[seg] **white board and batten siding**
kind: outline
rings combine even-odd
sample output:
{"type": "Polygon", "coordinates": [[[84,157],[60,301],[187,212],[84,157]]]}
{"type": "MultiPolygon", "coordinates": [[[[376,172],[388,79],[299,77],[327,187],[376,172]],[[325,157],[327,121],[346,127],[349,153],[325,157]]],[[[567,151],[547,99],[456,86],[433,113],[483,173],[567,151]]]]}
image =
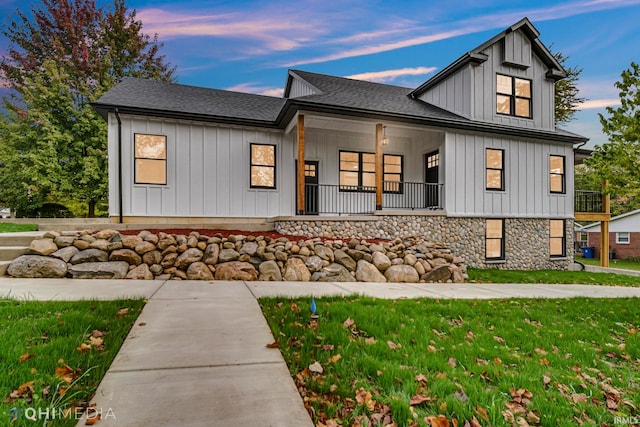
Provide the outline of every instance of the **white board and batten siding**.
{"type": "Polygon", "coordinates": [[[296,98],[311,95],[315,95],[320,92],[313,86],[307,82],[302,79],[295,76],[291,76],[292,80],[290,89],[289,98],[296,98]]]}
{"type": "MultiPolygon", "coordinates": [[[[213,125],[122,115],[123,182],[123,216],[229,217],[256,217],[260,218],[294,214],[294,183],[290,178],[293,168],[293,145],[290,139],[284,138],[281,131],[213,125]],[[162,135],[167,136],[167,185],[135,184],[133,142],[135,133],[162,135]],[[250,189],[250,147],[251,143],[272,144],[276,146],[276,189],[250,189]]],[[[111,113],[109,119],[109,133],[110,215],[118,216],[118,172],[117,121],[111,113]]]]}
{"type": "Polygon", "coordinates": [[[546,78],[547,67],[532,50],[531,41],[520,31],[515,31],[480,52],[488,56],[488,60],[478,65],[469,64],[422,94],[420,99],[471,119],[507,125],[546,130],[555,130],[554,109],[549,107],[554,105],[554,81],[546,78]],[[496,114],[497,74],[501,74],[531,80],[532,84],[532,119],[496,114]]]}
{"type": "Polygon", "coordinates": [[[573,218],[574,201],[573,164],[573,153],[572,146],[568,144],[513,139],[497,136],[485,136],[477,134],[450,132],[446,134],[444,153],[441,157],[444,164],[445,206],[448,215],[455,216],[488,217],[573,218]],[[487,148],[504,150],[504,191],[486,190],[486,152],[487,148]],[[565,156],[565,194],[554,194],[550,192],[550,155],[565,156]]]}

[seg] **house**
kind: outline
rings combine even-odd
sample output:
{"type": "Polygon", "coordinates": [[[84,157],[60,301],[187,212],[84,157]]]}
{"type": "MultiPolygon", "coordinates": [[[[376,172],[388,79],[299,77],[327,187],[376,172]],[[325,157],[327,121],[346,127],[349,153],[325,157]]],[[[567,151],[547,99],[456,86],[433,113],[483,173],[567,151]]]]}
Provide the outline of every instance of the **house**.
{"type": "MultiPolygon", "coordinates": [[[[609,233],[610,249],[615,252],[615,258],[622,259],[633,257],[640,257],[640,209],[616,216],[611,218],[609,225],[609,233]]],[[[599,223],[593,223],[579,228],[582,235],[586,235],[586,246],[594,248],[594,256],[599,258],[601,251],[601,227],[599,223]]]]}
{"type": "Polygon", "coordinates": [[[171,221],[182,224],[215,222],[220,220],[269,221],[280,232],[299,235],[371,238],[420,237],[445,243],[471,266],[516,269],[565,269],[573,260],[574,199],[573,184],[574,144],[586,142],[584,137],[554,127],[554,83],[567,74],[539,39],[539,33],[526,17],[450,64],[417,88],[406,88],[296,70],[288,71],[283,98],[271,97],[129,78],[125,79],[92,105],[108,122],[109,187],[110,213],[113,222],[157,223],[171,221]]]}

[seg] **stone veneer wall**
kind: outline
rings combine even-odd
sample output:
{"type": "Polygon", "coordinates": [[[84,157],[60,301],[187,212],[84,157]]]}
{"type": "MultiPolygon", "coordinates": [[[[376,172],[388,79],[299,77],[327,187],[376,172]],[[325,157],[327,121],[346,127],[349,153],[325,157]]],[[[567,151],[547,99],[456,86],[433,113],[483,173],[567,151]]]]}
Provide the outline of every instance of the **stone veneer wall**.
{"type": "Polygon", "coordinates": [[[420,238],[428,241],[441,242],[448,247],[457,255],[463,257],[468,267],[511,269],[567,269],[573,262],[574,220],[566,219],[566,258],[552,260],[549,255],[549,220],[534,218],[505,218],[505,261],[485,263],[485,218],[462,218],[439,215],[381,215],[366,219],[351,220],[347,217],[343,218],[315,220],[311,218],[279,219],[275,224],[276,232],[289,235],[303,235],[313,237],[328,237],[345,236],[363,239],[403,239],[420,238]]]}

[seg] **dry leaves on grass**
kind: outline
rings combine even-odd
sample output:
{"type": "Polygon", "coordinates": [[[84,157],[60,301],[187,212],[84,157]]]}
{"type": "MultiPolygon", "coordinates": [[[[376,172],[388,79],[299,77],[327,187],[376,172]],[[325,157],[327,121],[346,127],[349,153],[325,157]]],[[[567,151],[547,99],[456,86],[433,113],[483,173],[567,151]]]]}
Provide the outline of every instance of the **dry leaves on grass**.
{"type": "Polygon", "coordinates": [[[421,394],[416,394],[411,398],[410,402],[410,406],[414,406],[419,405],[426,402],[428,403],[432,402],[437,401],[437,398],[432,397],[421,394]]]}
{"type": "Polygon", "coordinates": [[[55,368],[55,376],[61,379],[68,384],[70,384],[78,378],[81,372],[81,369],[74,369],[67,365],[63,365],[65,366],[55,368]]]}
{"type": "Polygon", "coordinates": [[[30,353],[25,353],[19,357],[19,361],[22,362],[24,362],[32,358],[36,357],[36,354],[30,353]]]}
{"type": "Polygon", "coordinates": [[[124,317],[124,316],[128,315],[129,309],[130,308],[121,308],[116,314],[116,318],[124,317]]]}
{"type": "Polygon", "coordinates": [[[101,331],[97,330],[93,330],[91,334],[85,335],[85,341],[75,350],[81,353],[87,352],[93,349],[95,350],[104,351],[104,337],[105,333],[101,331]]]}
{"type": "Polygon", "coordinates": [[[25,399],[28,404],[32,401],[32,397],[35,390],[34,387],[34,381],[30,381],[21,385],[15,390],[12,391],[9,395],[9,401],[12,402],[18,399],[25,399]]]}
{"type": "Polygon", "coordinates": [[[309,371],[314,373],[321,374],[324,372],[324,369],[320,363],[316,361],[308,367],[309,371]]]}

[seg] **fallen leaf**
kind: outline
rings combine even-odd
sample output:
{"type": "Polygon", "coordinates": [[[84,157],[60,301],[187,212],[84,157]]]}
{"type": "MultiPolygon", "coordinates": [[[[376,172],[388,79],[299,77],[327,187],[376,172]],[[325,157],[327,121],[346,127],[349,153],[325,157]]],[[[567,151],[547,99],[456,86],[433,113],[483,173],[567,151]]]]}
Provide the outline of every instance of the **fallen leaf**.
{"type": "Polygon", "coordinates": [[[493,339],[498,342],[501,343],[505,343],[505,340],[501,337],[497,336],[493,336],[493,339]]]}
{"type": "Polygon", "coordinates": [[[475,337],[473,332],[472,331],[468,331],[466,335],[466,338],[469,339],[474,339],[475,337]]]}
{"type": "Polygon", "coordinates": [[[299,313],[301,310],[296,303],[292,303],[290,306],[290,310],[293,312],[299,313]]]}
{"type": "Polygon", "coordinates": [[[526,418],[528,422],[536,424],[540,423],[540,419],[539,416],[532,411],[529,411],[527,414],[527,418],[526,418]]]}
{"type": "Polygon", "coordinates": [[[75,350],[81,353],[90,351],[92,349],[91,345],[84,343],[83,343],[78,347],[75,350]]]}
{"type": "Polygon", "coordinates": [[[454,391],[454,397],[460,401],[463,402],[465,402],[469,400],[469,398],[464,391],[459,391],[461,392],[456,391],[455,393],[454,391]]]}
{"type": "Polygon", "coordinates": [[[116,318],[119,318],[124,316],[128,314],[129,310],[129,308],[121,308],[116,314],[116,318]]]}
{"type": "Polygon", "coordinates": [[[86,425],[93,425],[101,419],[101,413],[97,412],[89,416],[88,415],[85,424],[86,425]]]}
{"type": "Polygon", "coordinates": [[[452,357],[451,356],[448,360],[447,364],[453,368],[455,368],[457,363],[456,359],[452,357]]]}
{"type": "Polygon", "coordinates": [[[334,345],[332,344],[326,344],[322,345],[322,350],[325,351],[330,351],[334,350],[334,345]]]}
{"type": "Polygon", "coordinates": [[[336,354],[328,359],[328,362],[331,363],[335,363],[339,361],[342,357],[341,354],[336,354]]]}
{"type": "Polygon", "coordinates": [[[415,377],[415,381],[422,382],[426,383],[427,381],[427,377],[423,374],[422,373],[416,376],[415,377]]]}
{"type": "Polygon", "coordinates": [[[429,345],[428,347],[427,345],[427,350],[430,352],[435,352],[437,351],[435,347],[431,345],[429,345]]]}
{"type": "Polygon", "coordinates": [[[324,370],[322,366],[319,362],[316,361],[308,367],[309,371],[316,373],[321,374],[325,371],[324,370]]]}
{"type": "Polygon", "coordinates": [[[520,417],[517,420],[517,425],[520,427],[531,427],[529,423],[524,418],[520,417]]]}
{"type": "Polygon", "coordinates": [[[545,366],[549,366],[550,362],[546,358],[542,358],[541,360],[540,358],[540,363],[545,366]]]}
{"type": "Polygon", "coordinates": [[[16,399],[20,398],[29,397],[34,393],[34,381],[29,381],[19,386],[17,390],[11,392],[10,394],[10,398],[12,399],[16,399]]]}
{"type": "Polygon", "coordinates": [[[394,343],[391,341],[387,341],[387,345],[388,345],[390,349],[394,350],[400,348],[402,348],[402,345],[399,343],[394,343]]]}
{"type": "Polygon", "coordinates": [[[141,326],[141,327],[146,325],[146,322],[141,322],[137,324],[139,325],[137,326],[141,326]]]}
{"type": "Polygon", "coordinates": [[[419,405],[425,402],[431,402],[436,400],[438,400],[432,397],[420,394],[416,394],[411,398],[410,405],[411,406],[419,405]]]}
{"type": "Polygon", "coordinates": [[[545,350],[540,348],[535,348],[535,352],[541,355],[546,355],[549,353],[545,350]]]}
{"type": "Polygon", "coordinates": [[[474,415],[469,423],[469,427],[482,427],[480,423],[474,415]]]}
{"type": "Polygon", "coordinates": [[[372,397],[371,393],[365,390],[363,389],[365,388],[360,388],[356,393],[356,402],[360,405],[362,405],[366,407],[369,411],[373,411],[375,407],[375,402],[372,398],[372,397]]]}
{"type": "Polygon", "coordinates": [[[550,377],[545,375],[544,377],[543,375],[543,384],[545,387],[546,388],[551,381],[551,379],[550,377]]]}
{"type": "Polygon", "coordinates": [[[489,416],[488,411],[486,408],[479,406],[478,405],[474,411],[480,418],[486,421],[490,420],[489,419],[489,416]]]}
{"type": "Polygon", "coordinates": [[[336,384],[332,384],[329,389],[331,393],[335,392],[336,389],[337,391],[338,386],[336,384]]]}
{"type": "Polygon", "coordinates": [[[266,344],[266,348],[274,349],[276,348],[280,348],[280,346],[278,340],[275,340],[275,341],[269,344],[266,344]]]}
{"type": "Polygon", "coordinates": [[[335,419],[328,419],[326,422],[326,427],[340,427],[338,423],[335,419]]]}
{"type": "Polygon", "coordinates": [[[571,396],[571,400],[575,403],[586,403],[587,401],[587,397],[584,393],[576,394],[578,393],[573,393],[571,396]]]}
{"type": "Polygon", "coordinates": [[[89,338],[90,344],[95,348],[99,349],[103,349],[103,338],[101,337],[96,337],[92,336],[90,337],[89,338]]]}
{"type": "Polygon", "coordinates": [[[349,328],[355,324],[355,321],[349,317],[348,319],[343,322],[343,326],[346,328],[349,328]]]}
{"type": "Polygon", "coordinates": [[[365,339],[365,344],[369,345],[377,343],[374,337],[368,337],[366,338],[365,339]]]}
{"type": "Polygon", "coordinates": [[[71,384],[77,377],[78,372],[72,368],[67,365],[62,366],[64,367],[56,367],[55,370],[55,375],[60,378],[68,384],[71,384]]]}
{"type": "Polygon", "coordinates": [[[487,366],[489,363],[489,361],[484,359],[478,358],[476,358],[476,363],[481,366],[487,366]]]}
{"type": "Polygon", "coordinates": [[[430,427],[450,427],[450,424],[447,418],[443,415],[438,415],[437,417],[433,416],[429,416],[424,419],[430,427]]]}
{"type": "Polygon", "coordinates": [[[497,357],[494,357],[493,361],[496,366],[500,366],[502,365],[502,361],[501,358],[497,357]]]}
{"type": "Polygon", "coordinates": [[[25,353],[19,357],[19,361],[22,362],[24,362],[32,358],[36,357],[36,354],[29,353],[25,353]]]}

